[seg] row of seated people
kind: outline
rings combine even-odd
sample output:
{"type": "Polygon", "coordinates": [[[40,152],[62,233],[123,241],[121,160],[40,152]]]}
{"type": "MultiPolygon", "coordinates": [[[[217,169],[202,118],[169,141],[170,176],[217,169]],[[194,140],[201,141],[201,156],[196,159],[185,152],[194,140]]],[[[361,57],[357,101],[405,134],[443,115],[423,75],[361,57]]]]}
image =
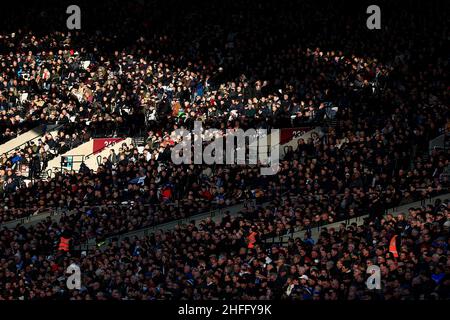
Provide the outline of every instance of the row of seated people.
{"type": "Polygon", "coordinates": [[[0,299],[39,300],[48,299],[97,300],[115,299],[160,300],[192,299],[197,300],[221,299],[270,300],[276,299],[315,300],[442,300],[450,298],[449,242],[450,206],[447,200],[423,207],[411,207],[406,216],[403,212],[396,216],[379,214],[369,218],[361,226],[354,223],[336,228],[323,228],[316,242],[307,232],[304,238],[295,238],[284,244],[264,241],[280,223],[271,219],[261,219],[251,213],[256,208],[249,208],[237,216],[225,215],[218,223],[208,218],[197,224],[189,223],[164,232],[158,231],[143,238],[127,238],[120,242],[114,241],[100,249],[79,252],[70,246],[65,250],[56,251],[61,237],[70,238],[72,234],[64,225],[48,221],[29,228],[19,227],[13,230],[0,230],[0,243],[4,249],[0,254],[0,299]],[[77,290],[68,290],[66,286],[66,269],[73,264],[79,266],[81,273],[81,287],[77,290]],[[373,264],[380,268],[381,288],[377,290],[367,288],[367,268],[373,264]]]}

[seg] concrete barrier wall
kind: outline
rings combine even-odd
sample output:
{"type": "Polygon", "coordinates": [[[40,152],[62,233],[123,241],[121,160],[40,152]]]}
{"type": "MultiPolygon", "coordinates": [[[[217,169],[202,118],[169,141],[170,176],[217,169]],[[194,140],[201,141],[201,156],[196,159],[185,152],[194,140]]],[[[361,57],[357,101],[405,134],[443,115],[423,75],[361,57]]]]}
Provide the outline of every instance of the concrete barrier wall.
{"type": "MultiPolygon", "coordinates": [[[[280,159],[283,159],[285,154],[285,147],[290,146],[295,150],[296,150],[298,144],[298,140],[303,139],[306,141],[311,138],[313,134],[322,135],[322,130],[318,127],[308,131],[301,135],[294,137],[288,143],[280,144],[280,136],[278,139],[274,138],[273,133],[267,135],[266,143],[262,143],[258,141],[253,142],[249,146],[249,156],[255,156],[255,154],[258,154],[258,159],[263,160],[267,160],[268,156],[264,149],[265,148],[261,149],[261,147],[265,147],[267,151],[275,148],[271,144],[273,139],[276,139],[275,145],[279,147],[280,159]]],[[[281,136],[281,130],[284,130],[279,128],[279,133],[281,136]]]]}
{"type": "Polygon", "coordinates": [[[61,128],[62,127],[58,126],[56,127],[51,129],[47,131],[47,132],[51,134],[53,138],[57,137],[58,133],[61,128]]]}
{"type": "Polygon", "coordinates": [[[71,214],[71,212],[60,209],[48,209],[42,212],[36,211],[33,215],[18,219],[3,223],[0,227],[3,228],[14,229],[18,225],[23,225],[27,227],[33,226],[45,220],[49,217],[55,222],[59,222],[62,215],[67,214],[71,214]]]}
{"type": "MultiPolygon", "coordinates": [[[[90,140],[79,146],[71,150],[70,150],[62,155],[60,155],[49,161],[47,168],[52,170],[52,177],[54,176],[55,170],[56,169],[60,169],[62,156],[72,155],[80,155],[84,156],[89,154],[92,153],[93,147],[93,139],[90,139],[90,140]]],[[[80,163],[74,163],[73,170],[79,170],[80,163]]],[[[81,162],[82,157],[74,157],[74,160],[80,160],[81,162]]]]}
{"type": "MultiPolygon", "coordinates": [[[[43,136],[43,130],[45,126],[41,125],[30,130],[22,134],[15,138],[8,141],[0,146],[0,154],[3,154],[20,147],[27,142],[36,141],[43,136]]],[[[60,125],[48,125],[47,128],[47,133],[60,127],[60,125]]]]}
{"type": "MultiPolygon", "coordinates": [[[[243,209],[245,205],[254,205],[253,200],[248,202],[243,202],[226,208],[213,210],[189,217],[169,222],[146,228],[140,229],[123,234],[115,236],[110,237],[105,240],[105,243],[110,243],[116,240],[120,242],[127,238],[142,238],[158,231],[162,231],[173,230],[176,226],[186,224],[192,221],[197,225],[203,220],[210,218],[214,221],[217,222],[221,221],[226,212],[229,212],[230,216],[236,216],[243,209]]],[[[90,239],[86,244],[82,245],[80,249],[86,249],[91,248],[96,246],[96,239],[90,239]]]]}
{"type": "Polygon", "coordinates": [[[291,140],[280,147],[280,155],[281,159],[284,157],[285,153],[285,147],[291,146],[294,150],[295,151],[296,149],[298,144],[298,140],[303,139],[306,141],[311,138],[314,134],[321,136],[323,135],[321,129],[318,127],[315,128],[299,136],[295,137],[291,140]]]}
{"type": "MultiPolygon", "coordinates": [[[[129,147],[132,142],[132,138],[125,138],[127,139],[118,142],[114,144],[111,144],[106,147],[99,153],[90,155],[89,157],[84,160],[87,167],[96,171],[99,167],[97,158],[98,159],[100,159],[100,163],[102,161],[103,157],[108,157],[110,153],[111,150],[114,150],[116,154],[118,154],[120,149],[125,142],[129,147]]],[[[80,163],[79,165],[78,163],[78,169],[79,167],[80,163]]]]}
{"type": "MultiPolygon", "coordinates": [[[[163,231],[172,230],[177,226],[194,221],[197,226],[200,221],[209,218],[216,222],[220,222],[226,211],[229,211],[231,216],[235,216],[238,215],[245,205],[255,205],[254,200],[244,203],[243,203],[219,210],[215,210],[190,217],[173,221],[147,228],[137,230],[117,236],[107,238],[105,242],[109,243],[116,239],[120,242],[127,238],[141,238],[151,234],[159,230],[163,231]]],[[[443,201],[450,198],[450,193],[429,199],[412,203],[389,209],[386,213],[391,213],[395,216],[401,213],[407,214],[410,207],[417,207],[423,205],[434,203],[436,199],[441,199],[443,201]]],[[[364,219],[369,216],[365,215],[348,220],[349,221],[341,221],[315,228],[311,230],[313,239],[317,242],[321,228],[338,228],[344,222],[348,225],[355,222],[359,225],[363,223],[364,219]]],[[[286,243],[291,238],[303,238],[307,230],[302,230],[297,232],[280,237],[272,238],[265,240],[269,243],[273,242],[277,243],[280,242],[286,243]]],[[[93,248],[96,244],[95,239],[90,239],[84,248],[93,248]]],[[[263,207],[267,206],[271,202],[269,201],[260,205],[263,207]]]]}
{"type": "Polygon", "coordinates": [[[93,154],[94,142],[95,139],[91,139],[87,142],[75,148],[70,150],[63,154],[51,160],[48,165],[48,169],[52,169],[52,176],[54,176],[56,169],[60,169],[61,165],[61,160],[63,156],[72,156],[73,163],[72,164],[72,170],[78,171],[80,169],[81,161],[84,161],[87,166],[95,171],[98,168],[97,157],[100,156],[103,158],[103,156],[108,156],[111,149],[114,149],[117,154],[119,149],[125,141],[129,146],[132,142],[132,138],[128,138],[126,139],[114,144],[110,144],[99,153],[93,154]]]}

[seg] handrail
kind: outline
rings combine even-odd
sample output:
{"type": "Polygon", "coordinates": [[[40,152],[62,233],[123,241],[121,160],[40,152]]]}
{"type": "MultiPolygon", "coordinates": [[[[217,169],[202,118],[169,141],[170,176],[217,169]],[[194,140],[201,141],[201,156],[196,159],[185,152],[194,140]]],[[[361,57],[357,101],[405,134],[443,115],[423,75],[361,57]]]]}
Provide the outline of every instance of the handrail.
{"type": "MultiPolygon", "coordinates": [[[[28,217],[24,217],[25,218],[21,218],[3,223],[1,226],[10,225],[21,223],[28,223],[28,220],[30,219],[27,219],[28,217]],[[23,222],[26,221],[27,221],[27,222],[23,222]]],[[[42,220],[47,216],[50,214],[47,212],[44,213],[30,216],[29,217],[31,217],[41,216],[42,217],[41,221],[42,220]]],[[[50,210],[50,212],[56,212],[56,210],[66,210],[64,209],[60,209],[50,208],[45,210],[50,210]]],[[[92,208],[97,207],[103,207],[106,205],[101,205],[99,206],[86,206],[88,207],[92,208]]],[[[67,155],[72,157],[77,156],[83,156],[81,155],[67,155]]],[[[56,167],[55,167],[54,169],[61,169],[56,167]]],[[[116,143],[117,143],[116,141],[113,145],[116,143]]],[[[81,208],[85,208],[85,206],[81,208]]]]}
{"type": "MultiPolygon", "coordinates": [[[[208,216],[213,217],[217,220],[221,218],[225,211],[229,211],[233,215],[239,215],[240,210],[232,212],[232,210],[240,205],[241,209],[246,203],[245,202],[240,204],[224,208],[209,211],[209,216],[208,212],[199,214],[181,219],[175,220],[161,224],[143,228],[131,231],[124,234],[111,236],[105,239],[104,243],[110,243],[113,241],[122,241],[126,238],[135,237],[146,236],[158,230],[166,230],[189,221],[195,221],[195,223],[208,217],[208,216]],[[220,213],[217,215],[214,213],[220,213]]],[[[364,215],[350,219],[333,222],[332,224],[317,226],[317,229],[332,225],[341,223],[347,221],[347,224],[362,220],[369,215],[364,215]]],[[[394,207],[387,210],[388,211],[397,212],[398,209],[403,207],[410,206],[414,203],[420,203],[428,200],[424,198],[423,200],[412,202],[394,207]]],[[[450,193],[441,195],[428,199],[429,201],[440,199],[450,199],[450,193]]],[[[81,245],[87,247],[94,246],[96,241],[95,238],[91,238],[86,243],[81,245]]],[[[308,229],[302,229],[290,234],[278,237],[280,238],[299,233],[305,233],[308,229]]],[[[259,205],[264,207],[273,202],[271,201],[267,201],[259,205]]],[[[285,196],[288,193],[286,191],[281,197],[285,196]]],[[[255,205],[255,199],[252,199],[253,205],[255,205]]],[[[269,240],[271,238],[267,238],[264,240],[269,240]]],[[[271,239],[276,239],[277,237],[275,237],[271,239]]]]}
{"type": "Polygon", "coordinates": [[[432,150],[439,149],[444,149],[445,147],[445,139],[446,133],[444,133],[434,138],[429,141],[429,145],[428,149],[430,154],[432,150]]]}
{"type": "MultiPolygon", "coordinates": [[[[105,241],[107,244],[115,240],[113,239],[118,239],[119,242],[126,238],[133,236],[143,235],[145,236],[157,230],[166,230],[172,227],[191,221],[197,222],[206,218],[210,217],[216,220],[222,218],[226,211],[231,213],[229,214],[233,216],[239,214],[242,208],[247,205],[256,206],[256,199],[252,198],[253,199],[245,199],[236,204],[227,207],[212,209],[202,213],[187,217],[166,222],[152,226],[150,226],[134,230],[123,234],[115,235],[106,238],[105,241]],[[235,209],[240,208],[237,210],[235,209]]],[[[84,247],[95,246],[95,238],[90,238],[86,243],[79,245],[84,247]]],[[[259,206],[264,207],[272,203],[273,199],[258,204],[259,206]]],[[[284,197],[289,193],[285,192],[281,194],[280,198],[284,197]]]]}
{"type": "MultiPolygon", "coordinates": [[[[113,204],[93,205],[85,205],[72,210],[65,208],[59,208],[53,207],[44,209],[39,209],[32,215],[5,222],[0,225],[0,228],[14,226],[14,227],[18,224],[24,224],[32,222],[38,222],[43,220],[49,216],[56,216],[57,213],[63,213],[71,215],[76,211],[90,209],[97,209],[119,207],[141,206],[148,207],[156,204],[145,203],[145,204],[136,203],[133,201],[127,201],[120,203],[113,204]],[[41,210],[44,212],[39,213],[37,212],[41,210]]],[[[219,209],[215,208],[213,208],[198,214],[203,214],[219,209]]],[[[238,204],[234,204],[220,209],[224,210],[225,210],[234,206],[238,204]]],[[[171,203],[166,203],[166,205],[178,205],[172,201],[171,203]]],[[[182,219],[173,220],[164,223],[169,223],[180,220],[182,219]]],[[[191,217],[186,217],[184,219],[188,219],[191,217]]],[[[55,167],[56,170],[60,168],[55,167]]],[[[247,199],[242,201],[245,202],[247,199]]]]}
{"type": "MultiPolygon", "coordinates": [[[[340,220],[329,224],[321,225],[316,226],[316,227],[298,230],[284,235],[273,237],[269,237],[264,239],[265,243],[285,243],[290,239],[300,238],[304,236],[307,231],[311,232],[311,235],[314,239],[313,232],[317,236],[321,229],[325,228],[329,228],[338,227],[343,223],[347,226],[356,223],[361,223],[370,216],[367,214],[348,219],[340,220]]],[[[403,212],[406,215],[408,215],[408,209],[412,206],[424,206],[427,202],[432,203],[439,199],[443,201],[450,199],[450,193],[448,193],[416,201],[390,208],[385,211],[385,215],[388,214],[392,214],[395,216],[403,212]]]]}
{"type": "MultiPolygon", "coordinates": [[[[122,203],[105,205],[105,204],[101,205],[85,206],[79,207],[80,210],[83,210],[87,208],[101,208],[123,206],[127,206],[136,204],[132,201],[130,202],[126,201],[128,202],[122,203]]],[[[49,215],[48,212],[54,212],[69,211],[63,208],[49,207],[51,208],[40,209],[47,211],[39,214],[35,213],[32,217],[42,217],[41,220],[43,220],[49,215]]],[[[22,221],[26,221],[22,223],[30,223],[26,218],[28,217],[24,217],[13,220],[8,221],[1,224],[0,227],[3,227],[7,225],[13,225],[22,224],[21,220],[22,221]]],[[[292,191],[286,191],[281,195],[280,199],[284,205],[284,197],[292,191]]],[[[300,196],[302,196],[298,194],[294,194],[290,195],[290,200],[294,200],[300,196]]],[[[62,167],[54,167],[55,173],[59,173],[61,168],[62,167]]],[[[264,206],[271,203],[272,199],[263,203],[260,205],[264,206]]],[[[145,207],[152,204],[138,204],[145,207]]],[[[329,196],[327,194],[323,194],[324,198],[329,196]]],[[[337,194],[337,196],[342,196],[343,194],[337,194]]],[[[64,169],[67,171],[72,171],[69,169],[64,169]]],[[[47,173],[51,169],[47,169],[47,173]]],[[[427,190],[426,188],[422,190],[427,190]]],[[[448,188],[446,188],[448,192],[448,188]]]]}
{"type": "MultiPolygon", "coordinates": [[[[13,151],[29,143],[29,142],[44,136],[45,134],[51,130],[59,129],[60,128],[64,126],[64,124],[60,124],[56,123],[49,131],[47,127],[45,131],[46,132],[43,132],[38,135],[15,147],[3,153],[4,154],[8,154],[13,151]]],[[[33,130],[40,127],[43,129],[44,125],[38,125],[38,126],[29,130],[33,130]]]]}
{"type": "MultiPolygon", "coordinates": [[[[95,154],[100,153],[105,150],[105,149],[113,146],[118,143],[122,142],[125,140],[121,140],[119,141],[114,141],[109,144],[98,150],[94,151],[87,155],[85,155],[85,159],[89,159],[90,157],[91,156],[95,154]]],[[[99,138],[93,138],[96,139],[101,139],[99,138]]]]}
{"type": "Polygon", "coordinates": [[[429,139],[428,148],[430,154],[433,150],[440,149],[446,149],[446,143],[447,135],[449,134],[449,130],[447,126],[445,126],[441,132],[443,133],[441,134],[430,140],[429,139]]]}
{"type": "Polygon", "coordinates": [[[18,225],[23,225],[33,223],[38,223],[44,220],[48,217],[52,217],[57,215],[58,211],[59,210],[50,210],[45,212],[39,213],[38,213],[40,209],[38,209],[34,214],[21,218],[2,223],[0,227],[10,229],[14,228],[18,225]]]}

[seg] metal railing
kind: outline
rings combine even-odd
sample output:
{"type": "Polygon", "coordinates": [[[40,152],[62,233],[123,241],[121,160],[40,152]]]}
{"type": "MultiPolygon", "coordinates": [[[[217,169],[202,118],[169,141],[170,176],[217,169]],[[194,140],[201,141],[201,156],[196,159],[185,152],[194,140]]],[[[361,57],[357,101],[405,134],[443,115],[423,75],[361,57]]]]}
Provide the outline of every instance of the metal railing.
{"type": "MultiPolygon", "coordinates": [[[[364,223],[365,219],[369,218],[368,214],[351,218],[337,221],[329,224],[318,225],[312,228],[305,228],[288,233],[280,236],[263,238],[263,242],[267,244],[277,243],[279,244],[283,244],[287,243],[290,239],[303,238],[307,232],[310,232],[312,238],[318,238],[319,232],[324,228],[334,228],[338,227],[342,224],[345,224],[347,226],[356,223],[359,225],[364,223]]],[[[391,214],[395,216],[401,213],[408,215],[408,209],[412,207],[423,206],[434,203],[435,201],[439,199],[443,201],[450,199],[450,193],[444,194],[416,201],[390,208],[385,210],[384,215],[391,214]]]]}
{"type": "MultiPolygon", "coordinates": [[[[232,216],[238,215],[244,207],[252,206],[264,207],[273,203],[274,198],[269,199],[267,198],[260,199],[254,198],[242,200],[240,203],[231,205],[231,206],[219,208],[212,208],[205,212],[183,218],[170,221],[159,224],[138,229],[122,234],[117,234],[106,238],[103,242],[103,244],[111,243],[113,241],[122,241],[127,238],[136,237],[141,238],[161,230],[169,230],[181,225],[194,221],[196,223],[209,217],[218,222],[227,212],[232,216]]],[[[78,248],[82,248],[82,250],[87,250],[90,248],[97,248],[96,239],[92,238],[85,243],[78,246],[78,248]]],[[[281,199],[285,198],[288,192],[285,192],[278,197],[281,199]]]]}
{"type": "Polygon", "coordinates": [[[446,133],[444,133],[433,139],[429,141],[429,153],[431,154],[432,151],[436,149],[445,149],[445,143],[446,133]]]}

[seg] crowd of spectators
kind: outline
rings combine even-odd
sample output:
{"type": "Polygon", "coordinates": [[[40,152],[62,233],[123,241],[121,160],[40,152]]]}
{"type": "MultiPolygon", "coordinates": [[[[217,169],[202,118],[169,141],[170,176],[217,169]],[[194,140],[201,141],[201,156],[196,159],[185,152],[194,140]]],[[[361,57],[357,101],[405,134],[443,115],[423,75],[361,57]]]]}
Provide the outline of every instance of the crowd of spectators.
{"type": "MultiPolygon", "coordinates": [[[[0,158],[0,223],[24,217],[43,209],[67,209],[57,222],[51,218],[34,225],[0,230],[0,299],[298,299],[302,300],[373,299],[449,299],[448,204],[411,209],[408,216],[383,216],[385,209],[448,192],[448,181],[444,173],[449,164],[447,149],[428,151],[428,141],[443,133],[448,121],[448,59],[445,55],[443,35],[449,28],[430,24],[428,20],[412,21],[408,15],[385,18],[390,30],[371,34],[354,26],[363,18],[348,22],[349,13],[330,12],[330,17],[314,11],[309,4],[301,3],[302,13],[316,23],[316,28],[289,13],[282,19],[272,14],[270,3],[253,7],[228,4],[232,24],[209,3],[202,9],[211,12],[202,19],[192,12],[175,21],[175,14],[161,15],[165,8],[153,8],[150,18],[118,19],[125,28],[115,35],[111,30],[72,32],[52,31],[41,33],[18,29],[0,34],[0,143],[6,141],[39,124],[63,125],[56,136],[46,134],[36,143],[31,143],[0,158]],[[261,177],[258,166],[176,165],[169,158],[175,142],[169,133],[180,127],[191,129],[195,120],[201,120],[204,128],[280,128],[320,125],[324,135],[307,141],[300,139],[297,146],[287,150],[278,174],[261,177]],[[225,216],[218,224],[209,219],[196,226],[191,224],[139,239],[131,239],[92,251],[63,253],[57,249],[62,235],[70,235],[72,248],[95,237],[100,243],[106,238],[254,198],[272,201],[268,206],[244,209],[238,217],[225,216]],[[117,154],[112,152],[95,171],[83,165],[79,172],[67,171],[43,180],[38,177],[48,161],[94,136],[125,137],[146,132],[146,146],[122,144],[117,154]],[[366,214],[370,217],[362,226],[344,226],[338,230],[324,230],[317,242],[310,238],[292,240],[285,246],[264,244],[265,239],[366,214]],[[382,267],[383,290],[372,293],[365,288],[365,270],[370,263],[382,267]],[[65,269],[74,262],[83,270],[83,290],[68,291],[65,286],[65,269]],[[393,235],[399,236],[399,257],[393,257],[388,246],[393,235]],[[417,30],[415,42],[401,36],[408,27],[417,30]],[[31,184],[21,182],[33,177],[31,184]],[[163,15],[167,23],[158,23],[163,15]]],[[[98,11],[108,16],[115,6],[98,11]]],[[[287,2],[284,12],[295,12],[287,2]]],[[[118,10],[119,18],[127,10],[118,10]]]]}
{"type": "Polygon", "coordinates": [[[248,212],[236,217],[225,215],[218,224],[209,218],[202,221],[197,225],[190,223],[165,232],[160,231],[143,238],[126,239],[120,243],[115,241],[105,247],[87,252],[51,253],[59,242],[59,236],[67,231],[60,225],[49,220],[34,227],[0,231],[1,244],[4,249],[0,255],[1,268],[0,275],[0,298],[25,300],[46,299],[102,300],[109,299],[140,299],[145,300],[178,299],[229,299],[360,300],[399,300],[448,299],[450,294],[449,261],[448,248],[449,244],[450,210],[449,202],[437,202],[433,205],[409,209],[408,214],[380,216],[366,221],[362,224],[341,225],[338,229],[324,228],[316,242],[310,237],[290,239],[288,244],[266,244],[265,238],[272,235],[270,219],[263,225],[256,224],[248,212]],[[82,286],[80,290],[69,291],[66,287],[65,269],[74,262],[83,270],[82,286]],[[366,284],[366,270],[369,265],[378,265],[381,270],[381,290],[368,290],[366,284]],[[398,238],[395,255],[390,244],[395,234],[398,238]]]}

